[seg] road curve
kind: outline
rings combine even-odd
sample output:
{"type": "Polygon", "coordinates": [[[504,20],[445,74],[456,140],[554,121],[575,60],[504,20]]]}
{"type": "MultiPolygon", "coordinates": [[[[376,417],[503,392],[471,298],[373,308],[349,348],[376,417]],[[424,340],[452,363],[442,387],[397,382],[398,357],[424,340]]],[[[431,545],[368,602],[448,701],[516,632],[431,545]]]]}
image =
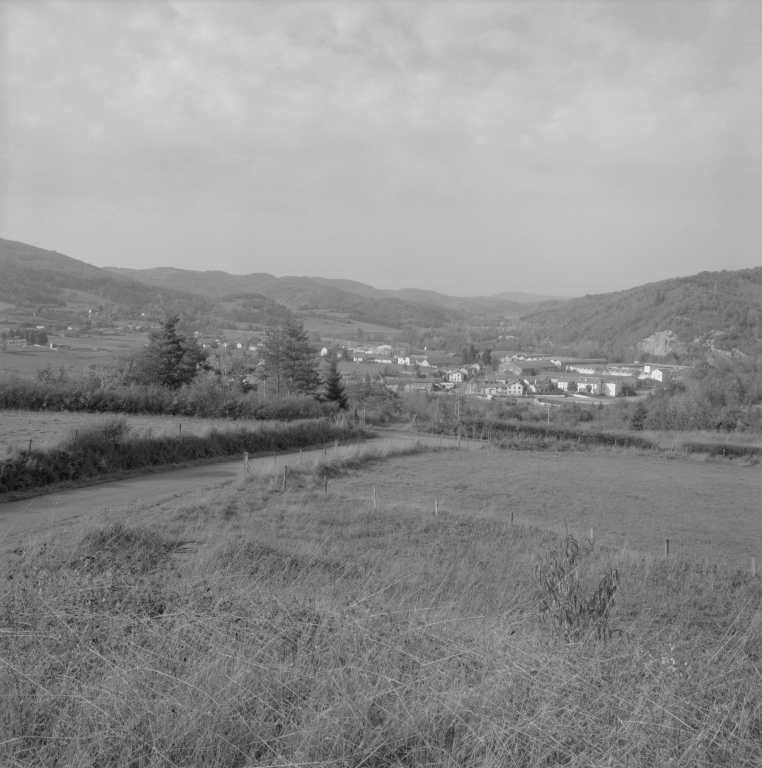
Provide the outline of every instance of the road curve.
{"type": "MultiPolygon", "coordinates": [[[[216,485],[241,476],[243,467],[241,458],[230,461],[184,468],[101,483],[97,485],[45,494],[32,498],[0,504],[0,547],[10,539],[46,530],[79,517],[91,517],[112,506],[118,506],[163,494],[216,485]]],[[[439,437],[410,432],[385,431],[363,444],[383,443],[390,440],[398,444],[418,440],[434,445],[439,444],[439,437]]],[[[300,460],[300,451],[276,454],[275,466],[296,465],[300,460]]],[[[273,465],[273,454],[252,456],[249,463],[253,470],[273,465]]],[[[305,460],[314,458],[325,451],[324,447],[305,449],[301,452],[305,460]]],[[[444,444],[457,442],[456,438],[444,438],[444,444]]],[[[470,447],[482,447],[472,441],[470,447]]]]}

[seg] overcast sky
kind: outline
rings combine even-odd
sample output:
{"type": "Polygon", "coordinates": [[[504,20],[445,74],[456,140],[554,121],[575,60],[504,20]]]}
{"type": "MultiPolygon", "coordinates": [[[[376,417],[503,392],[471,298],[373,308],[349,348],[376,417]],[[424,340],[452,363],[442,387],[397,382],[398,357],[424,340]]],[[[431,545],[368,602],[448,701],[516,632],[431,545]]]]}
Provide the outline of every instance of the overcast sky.
{"type": "Polygon", "coordinates": [[[762,264],[762,4],[753,0],[628,1],[352,2],[219,2],[40,2],[5,0],[1,7],[0,236],[52,249],[100,266],[160,267],[351,278],[383,288],[416,287],[463,295],[524,291],[568,296],[609,291],[697,271],[750,267],[762,264]]]}

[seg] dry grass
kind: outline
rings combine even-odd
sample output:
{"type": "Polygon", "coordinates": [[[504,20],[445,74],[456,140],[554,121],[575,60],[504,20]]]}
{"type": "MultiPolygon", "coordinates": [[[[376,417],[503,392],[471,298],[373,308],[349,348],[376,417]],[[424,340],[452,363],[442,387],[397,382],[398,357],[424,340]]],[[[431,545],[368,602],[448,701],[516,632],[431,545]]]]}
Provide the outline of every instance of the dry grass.
{"type": "MultiPolygon", "coordinates": [[[[31,439],[35,448],[51,448],[74,436],[76,430],[81,431],[97,426],[110,419],[115,418],[113,414],[79,412],[71,413],[56,411],[41,412],[37,411],[15,411],[2,410],[0,414],[0,458],[19,450],[26,450],[31,439]]],[[[206,436],[213,430],[220,432],[246,428],[257,428],[270,422],[223,419],[211,419],[176,416],[152,415],[131,415],[125,417],[134,435],[147,437],[150,431],[152,438],[173,437],[179,435],[182,424],[182,434],[206,436]]]]}
{"type": "Polygon", "coordinates": [[[291,472],[288,492],[281,491],[282,475],[264,472],[225,489],[146,507],[126,524],[119,520],[73,531],[68,538],[33,541],[4,557],[0,598],[0,764],[11,766],[552,766],[754,766],[762,761],[762,592],[760,582],[724,563],[655,558],[598,546],[587,560],[591,584],[613,567],[621,574],[617,607],[609,619],[623,634],[610,642],[554,643],[539,619],[533,572],[538,557],[557,542],[557,535],[468,508],[433,516],[431,507],[409,499],[399,468],[487,458],[446,452],[417,455],[411,446],[403,458],[386,458],[376,449],[358,454],[347,450],[291,472]],[[388,481],[374,511],[367,481],[383,474],[388,481]]]}

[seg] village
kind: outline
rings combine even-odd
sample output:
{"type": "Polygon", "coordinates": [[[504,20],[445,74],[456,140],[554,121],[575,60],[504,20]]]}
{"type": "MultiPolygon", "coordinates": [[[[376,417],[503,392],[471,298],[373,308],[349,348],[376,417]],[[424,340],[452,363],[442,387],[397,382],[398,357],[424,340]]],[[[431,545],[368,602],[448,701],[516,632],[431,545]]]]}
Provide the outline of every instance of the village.
{"type": "MultiPolygon", "coordinates": [[[[664,385],[681,376],[688,366],[640,363],[610,364],[605,358],[582,358],[547,355],[533,355],[512,351],[495,351],[482,356],[483,362],[464,364],[459,354],[426,351],[416,354],[384,344],[374,346],[351,346],[336,352],[343,358],[340,367],[344,380],[349,382],[369,378],[396,392],[419,391],[435,393],[454,391],[486,399],[557,394],[584,397],[618,397],[636,395],[636,389],[664,385]]],[[[320,353],[326,357],[330,350],[323,348],[320,353]]]]}

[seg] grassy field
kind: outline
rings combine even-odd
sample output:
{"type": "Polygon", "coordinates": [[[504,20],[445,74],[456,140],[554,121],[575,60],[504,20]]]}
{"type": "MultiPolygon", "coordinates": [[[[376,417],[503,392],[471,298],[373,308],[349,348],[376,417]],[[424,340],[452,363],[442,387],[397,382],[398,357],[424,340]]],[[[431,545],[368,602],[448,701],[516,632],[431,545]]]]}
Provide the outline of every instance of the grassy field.
{"type": "Polygon", "coordinates": [[[361,329],[366,333],[378,334],[390,340],[404,332],[402,330],[360,321],[352,320],[345,316],[338,314],[332,319],[321,317],[314,317],[307,313],[297,313],[304,324],[305,330],[319,333],[322,337],[333,338],[346,338],[346,336],[355,334],[357,330],[361,329]]]}
{"type": "Polygon", "coordinates": [[[407,460],[392,460],[345,481],[354,493],[370,495],[375,484],[378,504],[394,504],[400,501],[425,511],[433,509],[435,497],[441,509],[457,514],[508,520],[513,512],[514,520],[559,532],[567,526],[575,535],[588,536],[592,527],[596,540],[610,546],[657,554],[663,551],[665,537],[670,539],[671,552],[686,556],[719,557],[746,566],[753,555],[762,564],[762,468],[737,462],[710,461],[699,457],[598,448],[566,453],[522,451],[443,452],[407,460]]]}
{"type": "MultiPolygon", "coordinates": [[[[0,458],[20,448],[25,448],[31,439],[35,448],[50,448],[73,435],[75,430],[83,430],[102,423],[109,418],[108,414],[52,412],[13,411],[0,411],[0,458]]],[[[245,425],[259,427],[260,422],[236,422],[224,419],[208,419],[184,417],[145,415],[131,415],[126,419],[134,434],[147,435],[150,428],[152,437],[174,436],[180,433],[180,425],[182,425],[182,434],[207,435],[212,428],[218,431],[234,430],[245,425]]]]}
{"type": "MultiPolygon", "coordinates": [[[[511,524],[503,511],[469,496],[514,483],[514,470],[490,455],[441,452],[375,460],[353,456],[294,472],[284,494],[278,477],[263,473],[244,482],[148,502],[127,520],[113,507],[102,519],[48,539],[38,538],[3,554],[0,593],[0,763],[11,766],[552,766],[758,766],[762,758],[762,587],[748,573],[694,556],[669,560],[600,544],[576,572],[584,590],[593,590],[601,574],[616,567],[621,582],[611,617],[613,639],[555,643],[539,614],[534,567],[558,536],[533,525],[511,524]],[[459,465],[464,504],[446,503],[435,518],[429,490],[454,489],[448,478],[459,465]],[[370,489],[378,487],[375,511],[370,489]]],[[[572,475],[596,493],[604,483],[599,454],[563,455],[572,475]]],[[[662,471],[689,480],[692,465],[661,460],[662,471]]],[[[551,473],[542,471],[524,491],[541,496],[551,473]]],[[[625,474],[631,457],[613,454],[606,468],[625,474]]],[[[663,486],[656,485],[644,500],[661,501],[663,486]]],[[[639,467],[642,478],[658,471],[648,463],[639,467]]]]}
{"type": "Polygon", "coordinates": [[[17,373],[25,377],[34,376],[38,369],[50,365],[57,372],[62,365],[66,370],[80,372],[89,365],[109,363],[115,354],[138,348],[146,342],[146,334],[123,334],[121,335],[102,335],[71,337],[49,336],[50,342],[69,345],[71,349],[58,351],[44,348],[30,347],[12,351],[0,352],[0,373],[5,372],[17,373]]]}

